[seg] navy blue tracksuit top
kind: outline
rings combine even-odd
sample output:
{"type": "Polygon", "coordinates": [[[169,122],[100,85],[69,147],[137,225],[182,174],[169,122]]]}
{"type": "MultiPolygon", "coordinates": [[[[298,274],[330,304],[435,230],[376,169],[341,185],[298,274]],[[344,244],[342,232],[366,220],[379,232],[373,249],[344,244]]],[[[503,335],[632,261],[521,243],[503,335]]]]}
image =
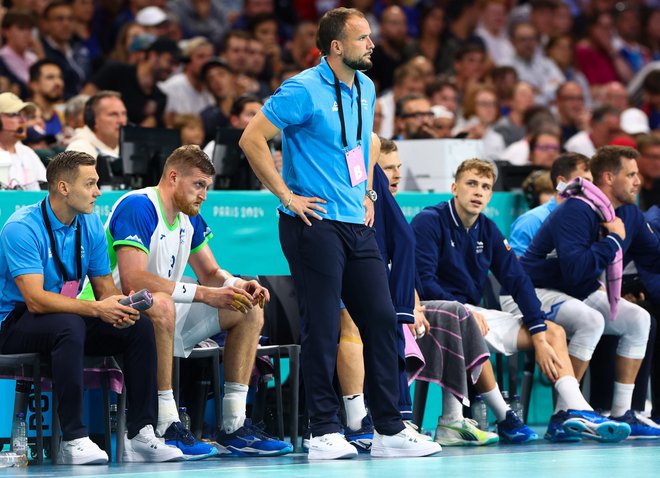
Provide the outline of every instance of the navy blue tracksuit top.
{"type": "Polygon", "coordinates": [[[415,217],[411,223],[416,237],[416,263],[422,289],[420,293],[423,300],[452,300],[475,305],[480,303],[490,270],[501,284],[509,291],[522,312],[524,323],[532,334],[546,330],[546,317],[529,278],[523,270],[505,238],[493,221],[481,214],[473,226],[467,231],[456,212],[453,198],[450,202],[445,202],[426,208],[415,217]]]}
{"type": "Polygon", "coordinates": [[[616,209],[615,213],[624,222],[626,233],[625,241],[613,232],[601,238],[601,230],[600,219],[587,203],[574,198],[569,198],[560,205],[544,222],[520,261],[536,287],[559,290],[582,301],[600,287],[599,279],[614,258],[618,247],[622,247],[623,255],[635,262],[639,268],[656,273],[660,272],[660,242],[658,237],[648,225],[642,213],[636,205],[624,205],[616,209]]]}
{"type": "Polygon", "coordinates": [[[414,323],[414,316],[415,264],[415,256],[414,235],[411,228],[392,194],[389,190],[389,180],[377,163],[374,167],[373,188],[378,193],[378,199],[374,205],[375,209],[375,217],[374,226],[376,234],[376,239],[385,264],[391,263],[388,273],[391,297],[399,323],[414,323]]]}

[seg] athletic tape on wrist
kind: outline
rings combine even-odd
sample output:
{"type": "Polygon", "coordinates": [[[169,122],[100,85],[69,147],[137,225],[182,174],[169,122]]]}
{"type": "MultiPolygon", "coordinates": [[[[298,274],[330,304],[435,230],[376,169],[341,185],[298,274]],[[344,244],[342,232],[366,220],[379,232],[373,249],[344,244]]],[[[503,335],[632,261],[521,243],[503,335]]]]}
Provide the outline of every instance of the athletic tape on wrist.
{"type": "Polygon", "coordinates": [[[193,302],[198,285],[193,283],[181,282],[176,282],[172,297],[175,303],[191,303],[193,302]]]}
{"type": "Polygon", "coordinates": [[[238,277],[230,277],[223,283],[223,287],[232,286],[234,286],[238,279],[238,277]]]}

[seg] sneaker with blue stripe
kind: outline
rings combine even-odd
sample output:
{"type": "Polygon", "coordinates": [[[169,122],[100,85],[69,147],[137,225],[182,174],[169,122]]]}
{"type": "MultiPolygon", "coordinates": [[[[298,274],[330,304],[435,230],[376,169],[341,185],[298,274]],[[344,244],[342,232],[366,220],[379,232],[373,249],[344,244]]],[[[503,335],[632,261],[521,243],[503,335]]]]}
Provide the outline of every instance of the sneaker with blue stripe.
{"type": "Polygon", "coordinates": [[[180,422],[173,422],[168,428],[162,438],[165,440],[165,444],[177,447],[181,450],[184,456],[184,460],[189,461],[194,461],[204,459],[218,454],[217,448],[212,445],[196,440],[193,434],[180,422]]]}
{"type": "Polygon", "coordinates": [[[601,442],[618,442],[627,438],[631,432],[631,428],[629,424],[609,419],[593,411],[579,410],[571,410],[566,411],[568,417],[562,425],[565,432],[570,436],[577,436],[586,438],[601,442]]]}
{"type": "Polygon", "coordinates": [[[545,432],[544,438],[549,441],[556,442],[577,442],[581,441],[581,436],[570,435],[564,430],[563,425],[565,421],[569,418],[567,412],[562,410],[551,416],[546,433],[545,432]]]}
{"type": "Polygon", "coordinates": [[[627,424],[631,427],[631,432],[627,439],[655,439],[660,438],[660,426],[656,424],[651,420],[647,418],[639,416],[632,410],[628,410],[625,414],[619,417],[609,417],[613,420],[627,424]]]}
{"type": "Polygon", "coordinates": [[[538,435],[533,430],[523,423],[521,419],[512,410],[508,410],[505,419],[500,422],[498,422],[497,427],[498,434],[503,442],[507,443],[516,444],[524,443],[538,439],[538,435]]]}
{"type": "Polygon", "coordinates": [[[231,433],[227,433],[222,430],[218,433],[216,441],[222,449],[224,454],[236,456],[275,456],[287,454],[293,452],[293,445],[279,440],[268,435],[260,428],[254,425],[247,419],[242,427],[231,433]]]}
{"type": "Polygon", "coordinates": [[[368,414],[362,420],[360,429],[356,430],[352,430],[347,427],[344,434],[346,439],[351,445],[355,446],[360,453],[369,453],[371,448],[374,434],[374,430],[373,423],[368,414]]]}

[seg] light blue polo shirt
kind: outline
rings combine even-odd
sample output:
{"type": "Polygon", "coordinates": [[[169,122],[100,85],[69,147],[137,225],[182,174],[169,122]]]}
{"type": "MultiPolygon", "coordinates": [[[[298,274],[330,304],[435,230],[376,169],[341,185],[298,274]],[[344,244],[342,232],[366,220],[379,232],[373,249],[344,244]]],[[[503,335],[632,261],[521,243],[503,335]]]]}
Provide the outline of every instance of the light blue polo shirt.
{"type": "Polygon", "coordinates": [[[515,220],[511,227],[509,242],[511,247],[518,257],[521,257],[525,252],[543,223],[547,218],[558,206],[554,195],[548,202],[524,213],[515,220]]]}
{"type": "MultiPolygon", "coordinates": [[[[262,110],[266,117],[282,131],[283,178],[288,187],[296,194],[308,197],[317,197],[327,200],[326,208],[327,214],[318,214],[327,219],[362,224],[364,220],[363,200],[366,192],[366,180],[352,188],[345,156],[345,150],[341,136],[341,126],[336,99],[333,73],[324,57],[318,66],[308,69],[284,82],[265,104],[262,110]]],[[[355,82],[351,90],[341,81],[340,86],[348,146],[349,150],[357,146],[358,107],[362,107],[362,123],[361,142],[365,163],[365,168],[368,172],[369,148],[374,116],[375,89],[372,81],[361,72],[356,72],[356,78],[360,83],[362,105],[358,105],[358,97],[355,82]]],[[[295,215],[280,205],[279,210],[291,215],[295,215]]]]}
{"type": "MultiPolygon", "coordinates": [[[[44,224],[40,202],[17,210],[7,221],[0,232],[0,321],[4,320],[18,302],[25,302],[14,281],[15,277],[26,274],[39,274],[44,276],[44,290],[57,293],[61,291],[64,282],[52,256],[50,249],[50,241],[44,224]]],[[[102,222],[97,214],[79,214],[70,227],[62,224],[54,214],[46,197],[47,211],[60,258],[66,269],[68,277],[76,276],[76,263],[75,242],[76,223],[81,229],[81,242],[82,276],[96,277],[110,274],[110,267],[107,250],[107,244],[102,222]]]]}

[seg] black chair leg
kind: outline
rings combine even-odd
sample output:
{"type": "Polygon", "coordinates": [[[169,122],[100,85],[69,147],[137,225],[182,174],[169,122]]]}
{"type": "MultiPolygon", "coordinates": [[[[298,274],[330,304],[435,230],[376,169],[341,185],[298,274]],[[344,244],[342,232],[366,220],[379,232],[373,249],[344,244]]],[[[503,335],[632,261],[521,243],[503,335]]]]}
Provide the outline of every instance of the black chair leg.
{"type": "Polygon", "coordinates": [[[296,345],[292,345],[287,347],[290,368],[289,379],[291,382],[290,417],[290,438],[295,452],[297,452],[298,446],[298,424],[299,402],[299,375],[300,371],[299,366],[299,361],[300,347],[296,345]]]}
{"type": "Polygon", "coordinates": [[[123,463],[124,437],[126,430],[126,389],[124,385],[121,393],[117,398],[117,417],[116,440],[116,452],[115,463],[123,463]]]}
{"type": "Polygon", "coordinates": [[[426,404],[427,397],[428,393],[429,383],[425,381],[416,380],[415,383],[414,402],[413,407],[413,423],[421,429],[423,421],[426,404]]]}

